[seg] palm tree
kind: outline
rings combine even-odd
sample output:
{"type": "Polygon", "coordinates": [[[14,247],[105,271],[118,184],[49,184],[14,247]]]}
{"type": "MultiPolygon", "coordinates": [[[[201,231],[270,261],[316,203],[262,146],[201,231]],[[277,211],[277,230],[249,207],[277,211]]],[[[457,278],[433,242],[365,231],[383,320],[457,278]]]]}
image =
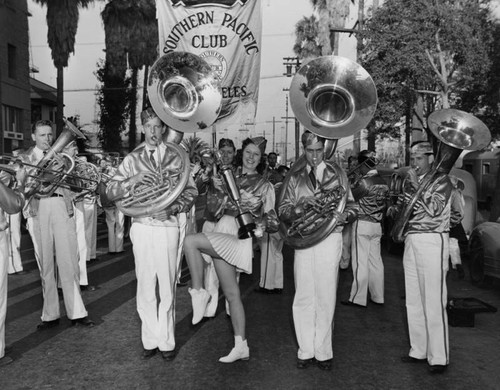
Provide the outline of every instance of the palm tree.
{"type": "Polygon", "coordinates": [[[189,156],[191,163],[199,162],[206,151],[211,149],[208,143],[202,140],[198,137],[192,136],[188,138],[181,141],[181,146],[185,149],[189,156]]]}
{"type": "Polygon", "coordinates": [[[79,7],[86,8],[94,0],[35,0],[36,3],[47,7],[47,21],[48,31],[47,38],[54,64],[57,70],[57,107],[56,118],[57,134],[61,131],[63,126],[64,88],[64,83],[63,68],[68,66],[68,61],[70,53],[74,53],[75,39],[78,25],[79,15],[79,7]]]}
{"type": "Polygon", "coordinates": [[[112,75],[124,77],[127,68],[132,68],[131,85],[131,98],[129,106],[129,150],[134,149],[136,142],[136,117],[138,73],[141,67],[151,65],[157,57],[158,37],[158,27],[156,19],[156,8],[154,0],[111,0],[106,6],[101,15],[103,20],[105,29],[106,61],[112,75]]]}
{"type": "Polygon", "coordinates": [[[295,29],[296,40],[293,48],[294,52],[300,59],[313,58],[317,57],[321,55],[321,48],[318,43],[318,22],[315,16],[313,15],[310,17],[304,17],[296,24],[295,29]]]}
{"type": "Polygon", "coordinates": [[[312,5],[317,12],[319,17],[318,22],[319,32],[318,36],[319,40],[318,44],[320,45],[322,51],[322,55],[327,55],[338,52],[339,34],[329,31],[333,28],[344,28],[346,19],[349,14],[350,0],[311,0],[312,5]]]}

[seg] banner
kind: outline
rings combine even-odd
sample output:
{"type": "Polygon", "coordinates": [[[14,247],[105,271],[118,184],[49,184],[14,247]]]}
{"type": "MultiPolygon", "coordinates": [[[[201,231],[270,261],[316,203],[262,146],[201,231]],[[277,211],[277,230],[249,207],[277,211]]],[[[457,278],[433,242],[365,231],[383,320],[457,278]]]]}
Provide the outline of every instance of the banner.
{"type": "Polygon", "coordinates": [[[160,55],[175,51],[185,51],[198,55],[209,64],[221,80],[222,92],[222,105],[220,114],[216,122],[217,125],[242,124],[254,121],[258,99],[260,72],[261,37],[262,25],[262,13],[261,0],[213,0],[209,1],[193,0],[156,0],[159,31],[160,55]]]}

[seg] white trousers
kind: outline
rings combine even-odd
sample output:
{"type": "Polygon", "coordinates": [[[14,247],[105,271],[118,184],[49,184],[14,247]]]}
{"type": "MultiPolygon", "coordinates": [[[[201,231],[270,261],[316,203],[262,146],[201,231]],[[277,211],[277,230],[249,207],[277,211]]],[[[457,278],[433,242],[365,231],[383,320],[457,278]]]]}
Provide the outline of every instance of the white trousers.
{"type": "Polygon", "coordinates": [[[351,223],[344,226],[342,232],[343,244],[342,249],[342,253],[340,265],[340,269],[348,269],[351,258],[351,248],[352,234],[352,230],[353,224],[351,223]]]}
{"type": "Polygon", "coordinates": [[[450,238],[449,240],[449,244],[450,260],[453,267],[455,269],[457,265],[461,265],[462,264],[460,251],[459,242],[457,238],[450,238]]]}
{"type": "Polygon", "coordinates": [[[8,285],[7,287],[8,279],[8,262],[7,264],[8,256],[8,239],[7,235],[5,231],[0,231],[0,359],[5,355],[5,323],[6,317],[7,307],[8,285]]]}
{"type": "Polygon", "coordinates": [[[12,274],[23,270],[20,248],[21,236],[21,213],[19,213],[8,215],[9,227],[6,231],[8,237],[9,249],[8,273],[12,274]]]}
{"type": "Polygon", "coordinates": [[[449,361],[449,346],[448,323],[446,307],[447,303],[447,293],[446,276],[448,269],[449,250],[448,246],[449,240],[448,233],[423,233],[406,235],[403,262],[404,267],[406,296],[406,305],[411,349],[408,355],[418,359],[427,359],[430,365],[447,365],[449,361]]]}
{"type": "Polygon", "coordinates": [[[372,301],[380,304],[384,303],[384,266],[382,260],[380,243],[382,235],[382,231],[381,224],[359,220],[353,223],[351,253],[353,277],[353,281],[350,296],[350,301],[359,305],[366,306],[369,292],[372,301]]]}
{"type": "Polygon", "coordinates": [[[259,242],[261,251],[261,273],[259,286],[268,289],[283,289],[283,257],[282,252],[284,240],[278,232],[269,234],[265,232],[262,238],[259,242]]]}
{"type": "Polygon", "coordinates": [[[174,335],[175,323],[175,300],[177,269],[177,255],[179,232],[178,227],[171,227],[153,226],[133,223],[130,230],[130,237],[133,244],[137,282],[137,310],[142,322],[141,331],[142,344],[145,349],[151,349],[158,348],[162,351],[170,351],[175,349],[175,339],[174,335]],[[157,302],[156,288],[158,282],[159,302],[157,302]]]}
{"type": "Polygon", "coordinates": [[[123,252],[124,232],[125,215],[116,207],[111,208],[104,208],[105,213],[106,217],[106,221],[108,232],[108,249],[110,253],[117,252],[123,252]]]}
{"type": "Polygon", "coordinates": [[[85,231],[85,237],[88,247],[88,251],[86,261],[96,258],[97,231],[97,204],[93,201],[90,202],[85,200],[83,202],[84,215],[85,231]]]}
{"type": "Polygon", "coordinates": [[[342,251],[342,233],[332,233],[321,242],[312,247],[295,251],[294,268],[294,274],[296,290],[293,303],[293,316],[296,335],[299,347],[298,354],[298,359],[306,359],[315,358],[320,361],[331,359],[333,355],[332,344],[333,321],[336,302],[339,264],[342,251]]]}
{"type": "Polygon", "coordinates": [[[87,314],[81,295],[79,281],[78,248],[76,234],[75,220],[68,215],[65,202],[61,196],[41,199],[37,217],[30,218],[35,232],[35,237],[39,237],[38,245],[40,249],[40,271],[44,301],[41,319],[45,321],[51,321],[60,318],[59,298],[57,289],[56,272],[60,279],[66,312],[69,319],[84,318],[87,314]]]}
{"type": "Polygon", "coordinates": [[[41,248],[39,243],[41,242],[40,234],[40,230],[38,224],[38,217],[27,217],[26,225],[32,241],[35,259],[38,267],[41,272],[40,266],[41,262],[41,248]],[[35,227],[36,224],[36,229],[35,227]]]}
{"type": "Polygon", "coordinates": [[[74,216],[75,222],[78,247],[79,258],[78,262],[79,266],[80,278],[79,282],[81,286],[88,286],[87,267],[87,259],[91,258],[88,256],[89,250],[87,243],[86,236],[85,221],[83,201],[80,201],[74,204],[74,216]]]}

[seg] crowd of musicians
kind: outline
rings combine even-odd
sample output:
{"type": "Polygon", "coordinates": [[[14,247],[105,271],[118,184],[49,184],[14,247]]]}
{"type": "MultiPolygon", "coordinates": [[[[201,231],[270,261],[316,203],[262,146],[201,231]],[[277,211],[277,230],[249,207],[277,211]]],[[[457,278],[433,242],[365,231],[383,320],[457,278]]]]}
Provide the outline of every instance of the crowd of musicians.
{"type": "MultiPolygon", "coordinates": [[[[219,161],[210,156],[192,162],[187,183],[177,197],[161,210],[132,217],[129,235],[132,244],[137,282],[137,310],[141,321],[142,359],[148,359],[159,353],[167,362],[175,358],[175,300],[181,262],[185,257],[191,276],[190,294],[193,312],[193,325],[215,314],[221,288],[234,332],[234,348],[218,361],[225,363],[250,359],[250,350],[246,335],[245,312],[238,283],[240,273],[252,273],[253,250],[260,250],[261,264],[258,292],[280,294],[283,288],[283,233],[279,230],[280,222],[292,223],[314,208],[319,194],[337,187],[341,181],[336,164],[325,158],[325,139],[306,130],[301,139],[306,164],[304,169],[288,172],[289,168],[277,165],[277,154],[270,152],[265,162],[266,140],[262,137],[245,139],[240,149],[229,139],[221,139],[218,146],[219,161]],[[219,173],[221,166],[233,172],[239,191],[238,205],[228,194],[227,184],[219,173]],[[239,219],[242,209],[251,214],[255,224],[251,235],[241,237],[239,219]],[[203,196],[203,223],[196,224],[195,204],[203,196]]],[[[96,257],[96,227],[98,205],[104,210],[108,227],[109,253],[123,252],[124,216],[115,203],[132,192],[137,185],[152,186],[158,179],[159,166],[165,172],[174,171],[182,164],[171,143],[162,141],[168,128],[150,107],[141,114],[144,142],[119,162],[112,158],[104,158],[98,163],[107,178],[98,192],[82,194],[70,187],[60,186],[48,197],[26,197],[24,187],[30,180],[29,175],[53,144],[53,123],[41,120],[34,124],[32,135],[34,146],[17,156],[20,168],[14,173],[1,171],[0,212],[0,366],[12,360],[5,353],[5,320],[7,305],[7,274],[23,272],[20,254],[20,221],[23,214],[33,245],[42,285],[43,301],[39,331],[58,326],[61,318],[58,290],[62,291],[65,313],[75,326],[90,327],[95,325],[85,307],[82,290],[93,290],[87,276],[87,263],[96,257]]],[[[403,192],[398,201],[391,201],[389,186],[378,173],[374,152],[364,150],[357,157],[357,166],[348,186],[345,206],[337,216],[338,224],[319,243],[294,251],[295,293],[292,310],[298,347],[297,368],[304,369],[314,365],[323,370],[332,370],[332,338],[339,268],[350,259],[353,277],[349,298],[343,304],[358,307],[384,304],[384,266],[381,255],[381,241],[385,218],[397,218],[402,204],[413,196],[435,159],[429,142],[419,142],[411,147],[411,166],[408,171],[403,192]]],[[[429,187],[418,199],[405,233],[403,261],[410,349],[401,359],[404,363],[427,362],[432,373],[444,373],[449,363],[446,275],[450,256],[450,227],[460,226],[463,210],[460,185],[446,174],[437,174],[429,187]]],[[[64,152],[76,159],[78,151],[74,141],[65,146],[64,152]]]]}

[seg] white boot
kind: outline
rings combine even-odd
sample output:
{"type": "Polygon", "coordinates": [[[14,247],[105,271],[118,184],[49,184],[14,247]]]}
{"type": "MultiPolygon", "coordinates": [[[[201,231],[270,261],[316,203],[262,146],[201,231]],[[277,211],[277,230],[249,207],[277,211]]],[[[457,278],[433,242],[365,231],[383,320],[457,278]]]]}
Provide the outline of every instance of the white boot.
{"type": "Polygon", "coordinates": [[[242,336],[235,336],[235,346],[228,355],[219,359],[219,362],[226,363],[230,363],[234,362],[238,360],[249,360],[249,348],[246,340],[242,340],[242,336]]]}
{"type": "Polygon", "coordinates": [[[190,288],[187,291],[191,294],[193,313],[192,324],[194,325],[198,323],[203,319],[206,308],[209,301],[211,297],[209,293],[204,289],[202,288],[198,290],[190,288]]]}

